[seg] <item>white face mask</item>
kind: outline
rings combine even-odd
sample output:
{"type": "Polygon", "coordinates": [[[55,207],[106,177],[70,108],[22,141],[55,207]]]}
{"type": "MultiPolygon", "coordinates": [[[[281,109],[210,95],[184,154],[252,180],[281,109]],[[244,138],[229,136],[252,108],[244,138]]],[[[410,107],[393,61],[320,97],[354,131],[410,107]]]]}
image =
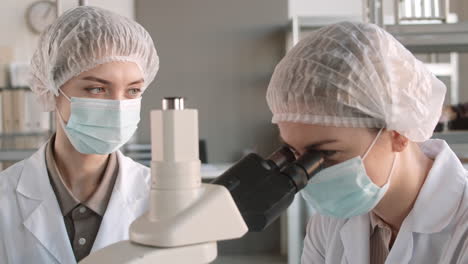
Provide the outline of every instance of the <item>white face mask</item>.
{"type": "Polygon", "coordinates": [[[359,156],[333,166],[326,168],[315,175],[301,192],[302,196],[311,207],[320,214],[340,218],[348,218],[370,212],[381,200],[389,188],[395,165],[396,155],[395,155],[390,173],[384,186],[380,187],[374,184],[368,176],[363,162],[384,129],[381,129],[362,158],[359,156]]]}
{"type": "Polygon", "coordinates": [[[71,143],[78,152],[85,154],[108,154],[114,152],[129,140],[137,129],[140,118],[141,97],[136,99],[124,100],[110,100],[102,99],[80,98],[71,97],[71,99],[59,90],[71,103],[71,112],[70,117],[66,125],[61,114],[57,109],[61,126],[71,143]]]}

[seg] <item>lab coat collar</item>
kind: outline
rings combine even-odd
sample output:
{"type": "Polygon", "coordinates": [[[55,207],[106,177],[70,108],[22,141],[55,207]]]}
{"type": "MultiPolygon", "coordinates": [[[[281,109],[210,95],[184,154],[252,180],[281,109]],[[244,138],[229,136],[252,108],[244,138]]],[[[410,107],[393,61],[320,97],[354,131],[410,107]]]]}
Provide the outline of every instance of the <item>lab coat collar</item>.
{"type": "MultiPolygon", "coordinates": [[[[20,209],[24,219],[23,224],[42,245],[56,258],[59,263],[72,263],[76,262],[65,227],[59,205],[49,180],[45,159],[45,143],[36,153],[24,161],[24,166],[16,190],[20,209]]],[[[135,162],[124,156],[121,152],[117,152],[119,171],[109,203],[93,246],[92,251],[128,238],[128,228],[132,220],[136,218],[139,210],[146,201],[149,186],[146,180],[149,175],[144,175],[148,171],[141,169],[134,169],[140,166],[135,166],[135,162]]]]}
{"type": "Polygon", "coordinates": [[[340,231],[340,237],[343,244],[344,250],[344,254],[346,257],[347,263],[352,264],[364,264],[369,263],[369,248],[370,226],[370,217],[366,214],[358,216],[347,219],[340,231]]]}
{"type": "Polygon", "coordinates": [[[464,195],[464,191],[466,183],[467,172],[455,154],[450,148],[446,142],[442,140],[429,140],[420,144],[422,151],[429,157],[434,159],[433,165],[425,181],[412,210],[404,222],[409,231],[420,233],[434,233],[442,231],[448,225],[455,215],[464,195]]]}
{"type": "MultiPolygon", "coordinates": [[[[35,200],[42,200],[49,199],[56,200],[56,198],[48,178],[47,169],[45,159],[45,149],[47,142],[40,149],[29,158],[24,161],[24,167],[17,186],[17,192],[28,198],[35,200]]],[[[123,201],[128,204],[131,204],[137,200],[143,199],[146,193],[142,190],[147,187],[141,184],[147,185],[140,180],[145,179],[141,175],[135,176],[134,166],[130,166],[136,163],[135,162],[122,154],[120,151],[117,151],[117,155],[119,170],[114,189],[121,193],[123,201]]]]}
{"type": "Polygon", "coordinates": [[[45,160],[45,144],[39,150],[29,158],[25,160],[22,172],[16,189],[18,201],[21,213],[24,219],[23,224],[42,245],[56,258],[59,263],[75,263],[75,258],[72,251],[63,220],[59,205],[49,181],[45,160]]]}

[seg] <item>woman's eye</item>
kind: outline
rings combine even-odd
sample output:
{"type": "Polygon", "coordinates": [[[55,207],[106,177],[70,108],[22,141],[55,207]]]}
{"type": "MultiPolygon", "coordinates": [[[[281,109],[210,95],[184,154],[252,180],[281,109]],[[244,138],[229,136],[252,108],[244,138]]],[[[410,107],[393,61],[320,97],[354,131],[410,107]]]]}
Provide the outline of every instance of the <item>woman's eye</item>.
{"type": "Polygon", "coordinates": [[[294,155],[296,159],[300,156],[299,152],[297,151],[293,148],[289,146],[288,147],[290,152],[294,155]]]}
{"type": "Polygon", "coordinates": [[[133,88],[129,90],[129,94],[133,96],[136,96],[140,94],[141,93],[141,89],[137,88],[133,88]]]}
{"type": "Polygon", "coordinates": [[[93,94],[100,94],[105,92],[105,89],[101,87],[95,87],[91,88],[86,88],[87,91],[93,94]]]}
{"type": "Polygon", "coordinates": [[[330,157],[337,153],[337,151],[329,150],[321,150],[323,151],[319,151],[326,157],[330,157]]]}
{"type": "Polygon", "coordinates": [[[295,157],[296,159],[300,157],[300,155],[297,151],[293,150],[291,150],[291,151],[295,157]]]}

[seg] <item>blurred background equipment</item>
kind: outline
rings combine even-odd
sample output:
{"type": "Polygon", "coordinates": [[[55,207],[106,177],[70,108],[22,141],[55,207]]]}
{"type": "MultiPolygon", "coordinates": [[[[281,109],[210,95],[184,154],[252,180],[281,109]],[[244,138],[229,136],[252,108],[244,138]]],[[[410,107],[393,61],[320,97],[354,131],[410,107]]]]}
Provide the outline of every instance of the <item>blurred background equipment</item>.
{"type": "Polygon", "coordinates": [[[29,69],[29,64],[9,63],[6,68],[7,86],[0,90],[0,111],[1,115],[0,136],[0,159],[1,167],[5,168],[18,161],[30,156],[33,153],[47,140],[51,134],[51,120],[50,113],[42,112],[40,105],[37,102],[35,96],[28,87],[29,69]]]}

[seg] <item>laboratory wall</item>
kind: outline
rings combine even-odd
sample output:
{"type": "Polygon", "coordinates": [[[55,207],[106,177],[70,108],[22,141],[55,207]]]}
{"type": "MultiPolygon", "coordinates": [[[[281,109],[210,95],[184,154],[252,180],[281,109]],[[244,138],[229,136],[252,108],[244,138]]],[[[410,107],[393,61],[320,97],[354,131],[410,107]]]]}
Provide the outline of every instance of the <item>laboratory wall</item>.
{"type": "MultiPolygon", "coordinates": [[[[26,21],[26,12],[28,7],[38,0],[2,0],[0,6],[0,64],[5,64],[1,58],[9,58],[15,62],[25,63],[29,62],[38,41],[38,35],[32,32],[28,27],[26,21]]],[[[91,5],[103,7],[128,17],[134,18],[134,0],[91,0],[91,5]]],[[[78,5],[78,0],[62,0],[62,12],[78,5]]],[[[4,86],[1,82],[0,86],[4,86]]]]}
{"type": "Polygon", "coordinates": [[[284,29],[288,22],[288,10],[287,1],[281,0],[200,0],[196,1],[178,0],[137,0],[136,5],[136,19],[150,32],[160,56],[160,70],[155,81],[144,94],[143,101],[142,121],[138,134],[138,140],[142,143],[150,142],[148,110],[161,107],[161,99],[166,96],[182,96],[187,98],[186,106],[199,109],[200,137],[206,140],[208,159],[209,163],[232,162],[238,159],[247,151],[256,151],[265,154],[275,148],[278,141],[276,129],[271,123],[271,114],[268,109],[265,98],[268,83],[275,66],[284,54],[284,29]]]}

